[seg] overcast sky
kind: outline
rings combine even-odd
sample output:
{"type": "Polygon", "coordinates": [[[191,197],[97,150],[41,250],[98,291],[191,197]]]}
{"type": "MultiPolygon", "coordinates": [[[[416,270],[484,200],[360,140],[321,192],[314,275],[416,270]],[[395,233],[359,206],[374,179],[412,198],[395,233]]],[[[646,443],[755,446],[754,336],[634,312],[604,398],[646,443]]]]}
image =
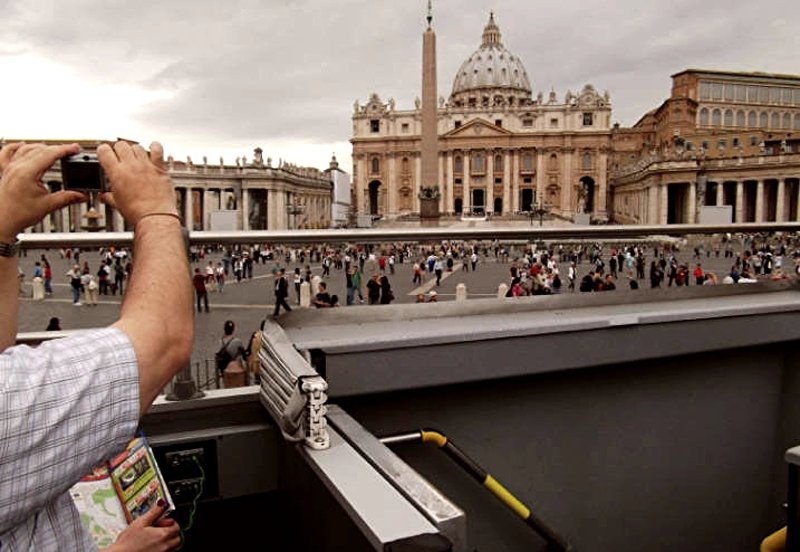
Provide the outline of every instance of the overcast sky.
{"type": "MultiPolygon", "coordinates": [[[[346,170],[350,171],[351,116],[354,99],[364,102],[374,90],[385,100],[394,97],[400,110],[412,107],[421,85],[421,42],[427,0],[161,0],[157,2],[121,0],[0,0],[0,137],[68,139],[125,137],[147,142],[158,138],[177,159],[190,154],[196,163],[205,155],[215,164],[223,154],[228,162],[260,145],[267,156],[324,169],[334,151],[346,170]]],[[[763,3],[726,0],[618,1],[434,0],[435,28],[437,32],[439,94],[448,97],[457,68],[478,46],[490,9],[495,11],[505,47],[522,58],[535,93],[555,88],[561,100],[567,89],[576,91],[588,82],[611,93],[615,121],[628,126],[669,96],[671,74],[688,67],[800,74],[800,1],[772,0],[763,3]]]]}

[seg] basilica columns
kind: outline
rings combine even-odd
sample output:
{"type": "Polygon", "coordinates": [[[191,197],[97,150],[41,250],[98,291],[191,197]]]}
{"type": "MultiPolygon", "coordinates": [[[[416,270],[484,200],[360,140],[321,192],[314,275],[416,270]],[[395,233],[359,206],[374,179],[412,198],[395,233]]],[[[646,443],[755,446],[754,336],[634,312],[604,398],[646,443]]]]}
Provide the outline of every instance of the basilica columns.
{"type": "Polygon", "coordinates": [[[494,212],[494,152],[490,150],[488,154],[484,154],[485,163],[486,163],[485,169],[486,179],[486,190],[484,212],[494,212]]]}
{"type": "Polygon", "coordinates": [[[536,191],[535,200],[541,208],[544,205],[546,181],[545,168],[545,152],[541,149],[537,149],[536,156],[536,191]]]}
{"type": "Polygon", "coordinates": [[[520,198],[519,183],[518,174],[519,176],[519,150],[512,150],[511,178],[512,186],[512,195],[511,199],[512,203],[512,208],[511,210],[512,214],[518,212],[520,209],[519,202],[520,198]]]}
{"type": "Polygon", "coordinates": [[[446,198],[446,206],[445,211],[449,213],[454,213],[455,209],[454,189],[454,156],[452,151],[448,151],[446,155],[447,168],[446,187],[445,200],[446,198]]]}
{"type": "Polygon", "coordinates": [[[471,168],[471,152],[468,150],[464,152],[463,159],[463,190],[462,213],[469,213],[472,208],[470,184],[471,168]]]}
{"type": "Polygon", "coordinates": [[[395,216],[398,214],[397,195],[398,197],[397,174],[396,166],[397,160],[397,155],[390,153],[388,156],[388,181],[387,185],[388,199],[388,207],[387,211],[390,215],[395,216]]]}
{"type": "Polygon", "coordinates": [[[759,223],[764,221],[764,180],[760,178],[757,182],[756,194],[755,207],[755,222],[759,223]]]}
{"type": "Polygon", "coordinates": [[[444,191],[445,173],[446,154],[443,153],[438,156],[437,161],[438,174],[437,183],[440,191],[439,206],[439,212],[443,213],[447,210],[446,205],[446,200],[444,191]]]}
{"type": "Polygon", "coordinates": [[[512,157],[510,151],[506,150],[503,154],[503,168],[504,172],[503,177],[503,214],[506,215],[513,212],[512,199],[512,157]]]}
{"type": "Polygon", "coordinates": [[[736,182],[736,198],[735,221],[737,223],[743,222],[744,216],[744,182],[740,180],[736,182]]]}
{"type": "Polygon", "coordinates": [[[785,199],[786,187],[786,178],[779,178],[778,180],[776,204],[776,213],[775,222],[784,222],[786,219],[785,207],[786,207],[785,199]]]}

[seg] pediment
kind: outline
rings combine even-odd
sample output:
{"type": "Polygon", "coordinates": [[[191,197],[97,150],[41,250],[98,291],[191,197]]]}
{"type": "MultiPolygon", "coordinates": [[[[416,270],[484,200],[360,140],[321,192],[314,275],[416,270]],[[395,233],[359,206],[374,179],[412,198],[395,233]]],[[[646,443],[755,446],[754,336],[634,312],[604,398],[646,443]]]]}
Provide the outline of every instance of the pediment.
{"type": "Polygon", "coordinates": [[[446,133],[443,137],[483,137],[506,136],[514,134],[508,130],[497,126],[483,119],[478,118],[470,121],[465,124],[446,133]]]}

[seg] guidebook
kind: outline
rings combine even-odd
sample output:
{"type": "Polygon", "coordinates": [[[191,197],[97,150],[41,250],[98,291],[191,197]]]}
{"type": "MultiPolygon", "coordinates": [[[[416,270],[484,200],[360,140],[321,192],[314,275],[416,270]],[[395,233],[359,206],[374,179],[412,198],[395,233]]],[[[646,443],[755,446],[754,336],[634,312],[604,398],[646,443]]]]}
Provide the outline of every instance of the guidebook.
{"type": "Polygon", "coordinates": [[[152,451],[143,435],[139,435],[130,442],[125,450],[105,464],[94,469],[92,474],[86,476],[71,489],[70,493],[80,514],[81,519],[99,548],[111,545],[128,524],[154,506],[160,498],[166,502],[165,515],[174,511],[175,507],[157,464],[152,451]]]}

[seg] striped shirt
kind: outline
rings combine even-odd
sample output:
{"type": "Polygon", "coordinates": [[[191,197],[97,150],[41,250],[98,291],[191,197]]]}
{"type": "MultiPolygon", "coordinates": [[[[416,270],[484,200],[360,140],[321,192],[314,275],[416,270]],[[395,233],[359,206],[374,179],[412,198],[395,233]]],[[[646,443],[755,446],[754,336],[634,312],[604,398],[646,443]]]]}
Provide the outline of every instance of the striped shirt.
{"type": "Polygon", "coordinates": [[[66,338],[45,342],[36,348],[18,346],[7,349],[0,356],[0,551],[97,550],[83,526],[67,490],[90,470],[124,448],[134,434],[139,418],[138,368],[133,347],[126,334],[114,328],[82,332],[66,338]]]}

